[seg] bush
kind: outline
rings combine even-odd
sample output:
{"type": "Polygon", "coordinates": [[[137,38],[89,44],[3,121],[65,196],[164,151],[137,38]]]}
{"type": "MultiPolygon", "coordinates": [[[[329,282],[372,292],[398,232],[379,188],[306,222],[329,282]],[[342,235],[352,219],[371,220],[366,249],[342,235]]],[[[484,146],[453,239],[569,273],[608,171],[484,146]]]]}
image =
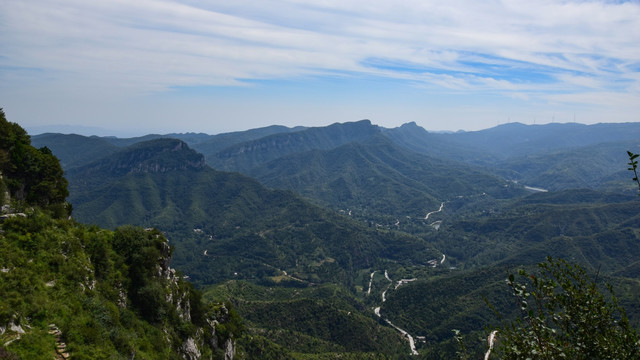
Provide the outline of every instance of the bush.
{"type": "Polygon", "coordinates": [[[539,264],[539,273],[528,273],[524,270],[517,271],[522,280],[517,281],[514,275],[510,274],[507,281],[522,313],[521,317],[512,322],[505,323],[498,331],[499,346],[496,352],[504,358],[513,359],[635,359],[640,358],[640,339],[635,329],[631,327],[624,310],[618,304],[610,285],[607,285],[607,297],[598,290],[597,276],[592,280],[580,266],[561,260],[548,257],[547,261],[539,264]]]}

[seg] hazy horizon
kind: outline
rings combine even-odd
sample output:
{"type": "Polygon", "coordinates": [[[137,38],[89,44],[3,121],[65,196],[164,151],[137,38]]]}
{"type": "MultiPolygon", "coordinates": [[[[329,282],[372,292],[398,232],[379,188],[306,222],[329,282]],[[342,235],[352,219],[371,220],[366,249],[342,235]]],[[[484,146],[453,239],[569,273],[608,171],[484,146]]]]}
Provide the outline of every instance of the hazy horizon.
{"type": "Polygon", "coordinates": [[[484,2],[457,0],[445,3],[434,1],[272,1],[237,1],[143,0],[139,1],[7,0],[0,7],[0,104],[10,120],[30,129],[52,127],[105,129],[123,134],[201,132],[212,134],[251,129],[276,124],[287,126],[319,126],[366,119],[389,129],[411,121],[431,131],[479,130],[510,122],[529,124],[580,122],[640,122],[640,1],[579,0],[530,2],[515,0],[484,2]]]}
{"type": "MultiPolygon", "coordinates": [[[[220,132],[214,133],[202,131],[178,131],[168,132],[146,131],[143,128],[138,131],[130,131],[87,126],[61,125],[51,125],[31,127],[24,127],[31,136],[39,135],[48,133],[71,134],[86,136],[129,138],[151,135],[183,134],[188,133],[199,133],[209,135],[215,135],[233,132],[239,132],[272,126],[286,126],[278,124],[271,124],[252,128],[242,129],[225,132],[220,132]]],[[[487,128],[474,130],[466,130],[462,129],[454,130],[439,130],[427,129],[417,124],[428,132],[435,133],[445,133],[468,132],[482,131],[509,124],[516,124],[542,126],[552,124],[564,125],[571,124],[578,124],[586,126],[600,124],[617,124],[615,123],[603,123],[585,124],[577,122],[555,122],[540,124],[526,124],[519,122],[505,122],[487,128]]],[[[395,127],[387,127],[377,124],[369,119],[362,119],[352,121],[369,120],[374,125],[389,129],[395,127]]],[[[305,126],[305,128],[320,127],[326,127],[335,123],[315,126],[305,126]]],[[[400,124],[398,127],[410,123],[400,124]]],[[[292,128],[297,126],[288,126],[287,127],[292,128]]]]}

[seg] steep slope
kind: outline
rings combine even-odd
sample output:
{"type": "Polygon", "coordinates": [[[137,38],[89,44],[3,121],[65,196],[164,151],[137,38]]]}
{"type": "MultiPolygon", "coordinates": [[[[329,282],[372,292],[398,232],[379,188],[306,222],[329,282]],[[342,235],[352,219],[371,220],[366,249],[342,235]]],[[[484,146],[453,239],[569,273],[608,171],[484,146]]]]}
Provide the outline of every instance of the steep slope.
{"type": "Polygon", "coordinates": [[[8,359],[62,359],[70,357],[80,359],[109,358],[163,358],[168,359],[233,358],[235,352],[233,336],[240,334],[241,325],[235,312],[222,304],[205,304],[200,294],[173,269],[169,267],[171,251],[166,239],[159,231],[128,226],[111,231],[79,224],[68,218],[69,210],[64,201],[67,189],[60,165],[48,149],[34,149],[25,131],[18,125],[7,121],[0,109],[0,283],[0,357],[8,359]]]}
{"type": "Polygon", "coordinates": [[[180,140],[168,138],[161,138],[134,144],[113,154],[74,170],[69,171],[70,176],[81,173],[85,176],[91,176],[95,174],[102,176],[118,177],[130,173],[161,173],[179,170],[196,169],[201,169],[205,167],[205,163],[204,156],[190,149],[187,144],[180,140]]]}
{"type": "Polygon", "coordinates": [[[213,156],[206,157],[209,165],[219,170],[245,172],[252,168],[264,163],[286,155],[316,149],[330,149],[354,141],[366,139],[380,132],[379,128],[371,124],[370,120],[360,121],[341,124],[337,123],[326,127],[310,128],[296,132],[275,134],[255,140],[237,144],[218,152],[213,156]]]}
{"type": "Polygon", "coordinates": [[[176,243],[175,263],[198,283],[211,283],[239,276],[243,278],[268,278],[286,272],[297,279],[307,282],[337,281],[348,285],[354,271],[385,259],[423,265],[438,252],[420,239],[404,234],[371,229],[360,223],[310,204],[290,192],[267,189],[254,180],[236,173],[219,172],[204,166],[201,161],[202,157],[178,140],[161,139],[134,145],[112,156],[69,172],[71,192],[70,201],[74,207],[74,216],[79,220],[112,228],[124,223],[156,227],[171,234],[176,243]]]}
{"type": "Polygon", "coordinates": [[[180,136],[174,136],[188,143],[193,148],[204,155],[208,159],[214,158],[217,153],[227,148],[229,148],[237,144],[248,142],[272,135],[304,131],[305,127],[298,127],[290,128],[283,126],[273,125],[267,127],[252,129],[244,131],[225,133],[210,136],[206,139],[196,141],[180,136]]]}
{"type": "Polygon", "coordinates": [[[384,130],[384,135],[391,140],[397,145],[421,154],[436,158],[452,160],[458,162],[481,164],[491,163],[497,160],[496,156],[488,152],[483,144],[473,145],[455,140],[455,134],[445,134],[431,133],[419,126],[414,121],[395,128],[384,130]]]}
{"type": "Polygon", "coordinates": [[[385,218],[395,223],[397,219],[408,217],[423,218],[429,209],[437,209],[443,201],[448,201],[454,198],[486,193],[493,197],[502,198],[522,195],[524,191],[513,184],[483,172],[476,168],[451,161],[447,162],[405,150],[397,146],[380,133],[361,142],[352,142],[330,150],[314,150],[282,157],[249,171],[250,175],[271,187],[293,190],[305,196],[337,209],[348,209],[356,216],[380,221],[385,218]]]}
{"type": "Polygon", "coordinates": [[[3,350],[25,359],[78,358],[175,358],[192,359],[212,357],[222,359],[226,353],[232,356],[235,351],[230,333],[239,334],[239,318],[223,304],[204,304],[201,295],[169,266],[170,250],[165,238],[158,231],[139,228],[125,227],[112,231],[80,225],[69,220],[55,220],[36,210],[25,217],[15,217],[2,222],[0,240],[0,291],[3,295],[0,299],[0,340],[3,350]],[[226,332],[222,332],[218,324],[224,325],[226,332]]]}
{"type": "MultiPolygon", "coordinates": [[[[526,157],[491,153],[509,146],[491,143],[482,151],[481,142],[449,142],[451,134],[428,134],[429,140],[421,144],[417,126],[404,126],[404,139],[413,139],[413,145],[399,145],[397,138],[389,142],[394,129],[377,131],[367,122],[358,125],[373,131],[358,138],[338,124],[334,130],[343,132],[334,143],[323,138],[324,128],[303,135],[295,132],[256,139],[244,150],[228,154],[267,184],[301,192],[321,203],[351,210],[359,206],[367,210],[404,211],[426,205],[419,217],[413,215],[414,227],[404,229],[419,236],[393,231],[372,222],[353,221],[357,213],[344,217],[310,204],[288,191],[270,190],[254,180],[236,173],[224,173],[202,166],[201,157],[178,140],[139,144],[95,163],[69,171],[76,216],[113,227],[127,221],[146,226],[155,225],[167,233],[175,246],[176,265],[198,284],[217,284],[207,294],[227,294],[247,321],[249,337],[242,340],[254,357],[318,358],[395,356],[397,343],[384,325],[387,320],[415,337],[422,358],[451,358],[457,349],[450,333],[454,327],[477,338],[492,321],[490,309],[484,304],[483,295],[506,307],[505,269],[540,262],[549,254],[578,262],[614,284],[622,301],[639,319],[640,310],[637,304],[638,242],[640,224],[637,197],[583,190],[541,193],[522,198],[494,199],[511,195],[513,185],[499,181],[476,168],[414,154],[407,148],[435,151],[443,158],[497,164],[513,161],[528,177],[545,175],[545,167],[567,172],[568,179],[573,171],[559,150],[549,153],[543,140],[534,137],[530,147],[544,152],[527,157],[544,163],[526,168],[526,157]],[[312,145],[303,145],[307,135],[312,145]]],[[[410,222],[394,215],[387,228],[397,229],[410,222]]],[[[616,159],[594,155],[594,165],[603,166],[616,159]]],[[[488,136],[481,141],[496,141],[513,129],[505,127],[501,136],[488,136]]],[[[593,151],[615,147],[616,143],[596,144],[593,151]]],[[[515,153],[529,151],[511,143],[515,153]]],[[[499,169],[501,174],[513,174],[507,167],[499,169]]],[[[400,354],[408,354],[406,342],[400,354]]],[[[582,148],[572,148],[578,155],[582,148]]]]}
{"type": "Polygon", "coordinates": [[[109,155],[134,144],[151,140],[168,138],[182,140],[195,150],[203,154],[207,158],[215,156],[219,151],[237,144],[254,140],[271,135],[282,133],[296,132],[306,129],[302,127],[290,128],[283,126],[272,125],[267,127],[213,135],[201,133],[191,133],[149,134],[144,136],[128,138],[120,138],[109,136],[102,137],[71,134],[46,133],[33,136],[32,143],[37,147],[47,146],[58,156],[63,167],[67,170],[90,163],[104,156],[109,155]]]}
{"type": "MultiPolygon", "coordinates": [[[[214,284],[231,279],[243,279],[270,286],[283,286],[291,289],[315,287],[328,283],[335,283],[333,290],[352,296],[345,288],[351,289],[357,276],[372,266],[381,266],[386,263],[428,269],[428,261],[442,255],[422,239],[401,233],[372,228],[343,216],[310,204],[291,192],[265,188],[254,179],[235,173],[219,172],[207,167],[196,166],[186,167],[165,166],[161,161],[166,158],[169,164],[185,164],[198,157],[179,140],[158,139],[131,146],[112,156],[69,172],[76,218],[114,228],[124,222],[145,226],[155,226],[167,233],[175,247],[173,263],[199,285],[214,284]]],[[[379,358],[378,352],[383,344],[392,344],[383,351],[388,355],[406,346],[399,340],[397,332],[381,327],[361,305],[348,314],[339,304],[331,303],[331,292],[325,292],[329,299],[303,298],[298,301],[263,301],[250,304],[240,301],[239,314],[252,317],[250,332],[256,336],[241,341],[250,354],[262,354],[256,347],[266,346],[273,347],[284,346],[311,354],[379,358]],[[274,328],[275,321],[291,325],[285,333],[274,328]],[[297,346],[291,342],[291,337],[301,338],[297,346]]]]}
{"type": "Polygon", "coordinates": [[[3,207],[2,212],[5,212],[5,208],[22,210],[31,206],[39,206],[55,213],[61,217],[68,216],[69,210],[64,202],[68,194],[67,181],[63,176],[63,171],[58,160],[47,147],[37,149],[31,145],[29,136],[24,129],[17,124],[7,121],[2,108],[0,108],[0,202],[3,207]]]}

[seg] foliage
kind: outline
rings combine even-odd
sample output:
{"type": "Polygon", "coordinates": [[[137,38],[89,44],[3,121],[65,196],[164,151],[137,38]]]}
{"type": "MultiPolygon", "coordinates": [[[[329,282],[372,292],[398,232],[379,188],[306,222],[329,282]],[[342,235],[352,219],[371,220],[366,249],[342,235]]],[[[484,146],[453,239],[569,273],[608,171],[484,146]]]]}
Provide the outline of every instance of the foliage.
{"type": "Polygon", "coordinates": [[[638,158],[639,154],[635,154],[629,151],[627,151],[627,153],[629,157],[629,161],[628,165],[631,167],[627,169],[634,172],[634,177],[635,178],[631,179],[637,183],[639,188],[639,193],[640,191],[640,181],[638,177],[637,169],[638,165],[638,161],[636,159],[638,158]]]}
{"type": "Polygon", "coordinates": [[[341,286],[329,284],[301,288],[269,287],[254,284],[244,281],[230,281],[225,283],[209,287],[204,296],[213,299],[228,299],[234,303],[239,313],[246,321],[246,333],[238,342],[246,353],[258,358],[268,358],[279,352],[283,358],[320,359],[324,356],[331,358],[366,358],[372,354],[379,354],[380,358],[392,357],[407,352],[407,345],[394,329],[383,326],[371,317],[373,313],[341,286]]]}
{"type": "Polygon", "coordinates": [[[499,341],[498,353],[505,358],[512,359],[536,358],[541,359],[632,359],[640,357],[640,339],[636,331],[630,324],[623,309],[619,306],[610,285],[606,296],[600,292],[596,274],[595,279],[591,279],[580,266],[549,257],[547,261],[539,264],[539,273],[529,273],[524,270],[517,271],[522,280],[517,280],[513,274],[509,275],[507,282],[515,298],[522,315],[517,320],[505,323],[498,331],[499,341]]]}
{"type": "Polygon", "coordinates": [[[63,202],[67,191],[60,164],[47,148],[36,149],[29,145],[29,137],[21,127],[6,121],[0,109],[0,164],[2,172],[1,185],[11,192],[12,201],[11,208],[18,206],[25,209],[26,214],[11,214],[0,219],[0,323],[2,329],[0,355],[4,358],[50,359],[56,357],[55,348],[63,345],[74,359],[112,358],[175,359],[182,357],[183,345],[188,339],[194,339],[203,357],[216,353],[215,345],[242,334],[242,322],[233,308],[219,304],[204,304],[201,293],[169,267],[171,250],[164,235],[157,230],[126,226],[111,231],[79,224],[69,218],[63,202]],[[52,328],[58,329],[61,333],[54,336],[52,328]],[[218,326],[227,329],[217,333],[218,326]]]}
{"type": "Polygon", "coordinates": [[[17,124],[7,121],[4,112],[0,108],[0,173],[6,177],[5,181],[11,197],[20,205],[56,206],[63,203],[68,194],[67,182],[63,175],[63,171],[57,159],[46,146],[38,149],[31,146],[29,136],[24,129],[17,124]]]}
{"type": "MultiPolygon", "coordinates": [[[[127,226],[111,231],[92,226],[85,226],[66,219],[54,219],[37,209],[28,218],[16,217],[3,221],[0,239],[0,293],[0,324],[20,324],[28,332],[5,349],[24,358],[38,358],[34,354],[40,354],[47,358],[53,357],[54,336],[47,334],[49,324],[56,324],[62,332],[68,351],[76,358],[130,358],[134,352],[137,358],[176,358],[180,352],[180,348],[187,338],[200,336],[202,353],[213,353],[212,349],[207,350],[209,341],[206,334],[214,334],[213,319],[226,330],[216,334],[218,345],[242,333],[242,322],[231,306],[204,304],[201,293],[179,277],[171,278],[159,274],[168,261],[168,245],[160,232],[127,226]]],[[[9,330],[0,339],[3,344],[16,335],[9,330]]]]}

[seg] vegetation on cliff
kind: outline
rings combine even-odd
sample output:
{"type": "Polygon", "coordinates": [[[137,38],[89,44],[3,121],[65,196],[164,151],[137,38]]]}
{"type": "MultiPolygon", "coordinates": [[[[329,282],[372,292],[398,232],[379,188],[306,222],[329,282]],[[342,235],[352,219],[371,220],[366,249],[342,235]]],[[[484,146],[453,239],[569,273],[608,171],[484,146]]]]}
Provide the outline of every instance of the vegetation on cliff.
{"type": "Polygon", "coordinates": [[[0,358],[47,359],[71,356],[75,359],[170,359],[223,358],[234,353],[234,338],[242,332],[242,322],[229,304],[205,304],[200,293],[169,265],[171,250],[164,235],[157,230],[126,226],[111,230],[80,224],[68,217],[70,209],[64,202],[67,195],[66,181],[56,158],[45,148],[39,150],[30,146],[28,134],[18,125],[8,122],[0,110],[0,166],[2,170],[2,215],[0,229],[0,358]]]}

